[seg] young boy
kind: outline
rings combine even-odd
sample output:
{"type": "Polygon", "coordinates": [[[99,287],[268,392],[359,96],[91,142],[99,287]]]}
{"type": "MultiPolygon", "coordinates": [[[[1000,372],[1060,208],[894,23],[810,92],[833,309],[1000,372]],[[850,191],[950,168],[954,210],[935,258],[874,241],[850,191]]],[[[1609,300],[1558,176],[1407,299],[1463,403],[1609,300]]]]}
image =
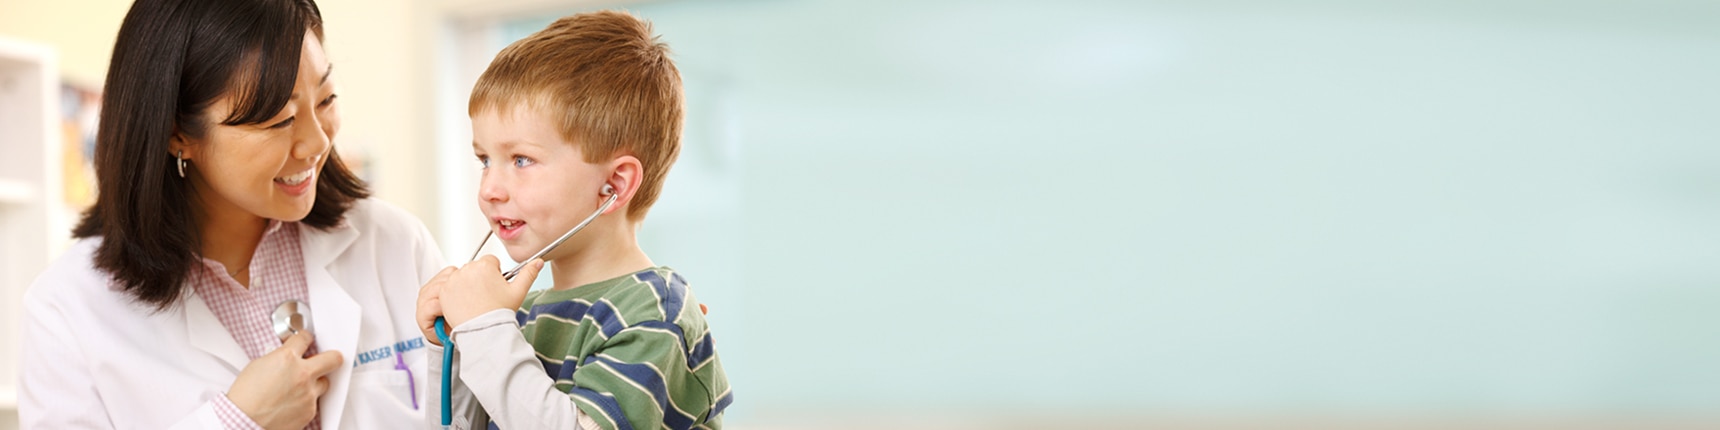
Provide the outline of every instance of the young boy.
{"type": "MultiPolygon", "coordinates": [[[[591,214],[600,213],[591,224],[508,282],[503,280],[495,257],[486,257],[459,269],[447,268],[422,289],[416,314],[427,339],[436,339],[432,321],[444,315],[456,355],[451,369],[440,369],[440,359],[433,360],[430,419],[440,422],[440,371],[452,372],[453,427],[592,429],[720,428],[722,412],[733,400],[700,306],[679,273],[654,263],[638,246],[635,236],[678,154],[683,102],[680,78],[666,47],[652,36],[649,24],[627,13],[608,11],[568,16],[503,50],[477,82],[469,104],[476,156],[483,166],[478,204],[513,259],[527,258],[591,214]],[[553,289],[526,293],[546,260],[555,278],[553,289]],[[605,210],[598,210],[612,194],[617,200],[605,210]]],[[[431,347],[432,357],[441,357],[442,349],[431,347]]]]}

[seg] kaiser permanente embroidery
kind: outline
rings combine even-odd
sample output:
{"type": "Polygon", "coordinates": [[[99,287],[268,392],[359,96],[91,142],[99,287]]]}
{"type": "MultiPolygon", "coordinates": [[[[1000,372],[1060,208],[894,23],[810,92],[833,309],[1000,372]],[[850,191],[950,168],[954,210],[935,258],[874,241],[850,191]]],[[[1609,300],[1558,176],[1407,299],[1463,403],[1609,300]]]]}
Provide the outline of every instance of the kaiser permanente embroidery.
{"type": "Polygon", "coordinates": [[[376,361],[391,358],[396,354],[417,349],[424,348],[425,345],[423,336],[412,339],[398,342],[390,346],[386,346],[359,353],[355,358],[353,366],[355,367],[376,361]]]}

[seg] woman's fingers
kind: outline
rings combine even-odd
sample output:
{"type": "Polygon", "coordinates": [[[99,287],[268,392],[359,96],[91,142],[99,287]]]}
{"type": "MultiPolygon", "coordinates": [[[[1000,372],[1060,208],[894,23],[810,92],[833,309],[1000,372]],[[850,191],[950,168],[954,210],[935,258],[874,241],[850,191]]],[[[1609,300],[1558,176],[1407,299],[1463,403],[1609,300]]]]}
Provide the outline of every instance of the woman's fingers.
{"type": "Polygon", "coordinates": [[[286,349],[294,358],[303,357],[314,339],[312,334],[307,329],[296,333],[291,336],[283,342],[282,349],[286,349]]]}
{"type": "Polygon", "coordinates": [[[306,359],[306,365],[308,365],[312,374],[320,377],[329,373],[339,368],[343,361],[341,353],[337,351],[324,351],[306,359]]]}

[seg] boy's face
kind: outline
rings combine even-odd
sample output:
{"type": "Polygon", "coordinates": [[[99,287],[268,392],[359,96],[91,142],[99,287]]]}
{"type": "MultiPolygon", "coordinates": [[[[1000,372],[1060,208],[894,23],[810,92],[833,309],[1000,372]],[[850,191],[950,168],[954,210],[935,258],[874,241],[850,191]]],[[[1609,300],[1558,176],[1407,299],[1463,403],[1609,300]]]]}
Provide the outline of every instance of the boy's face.
{"type": "MultiPolygon", "coordinates": [[[[474,152],[483,168],[478,196],[479,206],[497,237],[504,245],[510,257],[517,261],[528,257],[559,237],[591,213],[578,208],[595,208],[600,204],[602,182],[609,174],[601,163],[587,163],[576,145],[563,139],[555,127],[553,119],[527,106],[515,106],[505,115],[494,109],[487,109],[473,116],[474,152]]],[[[584,248],[581,233],[543,258],[551,261],[584,248]]]]}

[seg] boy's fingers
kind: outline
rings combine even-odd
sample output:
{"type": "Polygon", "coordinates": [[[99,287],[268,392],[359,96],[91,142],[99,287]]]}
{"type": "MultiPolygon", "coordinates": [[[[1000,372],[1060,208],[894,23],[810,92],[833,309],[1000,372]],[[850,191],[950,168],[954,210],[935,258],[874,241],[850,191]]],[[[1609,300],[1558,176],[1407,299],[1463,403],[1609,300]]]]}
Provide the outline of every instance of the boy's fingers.
{"type": "Polygon", "coordinates": [[[440,281],[444,280],[452,276],[457,271],[458,267],[454,266],[448,266],[436,273],[432,278],[425,286],[432,285],[440,281]]]}
{"type": "Polygon", "coordinates": [[[423,295],[428,292],[433,292],[433,288],[439,285],[454,274],[457,270],[457,267],[453,266],[448,266],[440,271],[421,287],[420,291],[420,295],[423,295]]]}
{"type": "Polygon", "coordinates": [[[534,259],[517,273],[513,279],[508,283],[512,286],[522,289],[529,289],[541,271],[545,263],[540,259],[534,259]]]}
{"type": "Polygon", "coordinates": [[[476,266],[485,268],[490,271],[499,271],[499,260],[494,255],[485,255],[466,265],[462,270],[476,266]]]}
{"type": "Polygon", "coordinates": [[[442,313],[438,298],[432,298],[421,304],[417,312],[417,317],[421,326],[429,327],[433,320],[442,313]]]}

